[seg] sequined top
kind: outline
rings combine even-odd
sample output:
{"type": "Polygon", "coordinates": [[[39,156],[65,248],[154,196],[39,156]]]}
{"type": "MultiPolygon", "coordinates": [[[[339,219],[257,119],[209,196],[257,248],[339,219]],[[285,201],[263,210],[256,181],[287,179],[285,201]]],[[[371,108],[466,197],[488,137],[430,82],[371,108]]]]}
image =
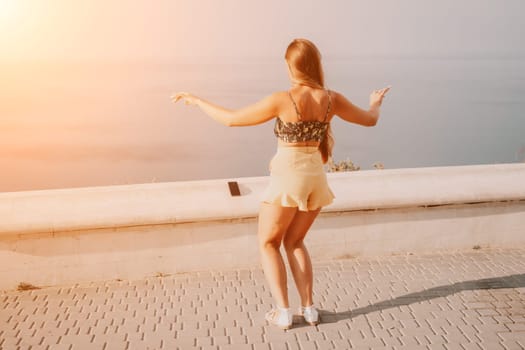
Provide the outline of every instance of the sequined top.
{"type": "Polygon", "coordinates": [[[276,121],[274,128],[274,134],[283,141],[289,143],[313,141],[322,141],[324,138],[330,122],[326,122],[331,106],[331,95],[327,90],[328,98],[328,107],[323,121],[307,121],[301,120],[301,114],[290,92],[288,93],[296,111],[299,121],[295,122],[287,122],[283,121],[277,116],[276,121]]]}

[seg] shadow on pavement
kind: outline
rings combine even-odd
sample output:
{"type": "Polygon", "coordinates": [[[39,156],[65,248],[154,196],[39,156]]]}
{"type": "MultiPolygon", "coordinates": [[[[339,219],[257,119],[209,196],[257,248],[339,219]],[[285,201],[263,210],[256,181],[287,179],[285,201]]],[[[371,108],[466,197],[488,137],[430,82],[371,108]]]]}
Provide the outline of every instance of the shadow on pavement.
{"type": "Polygon", "coordinates": [[[520,288],[525,287],[525,274],[516,274],[507,276],[489,278],[459,282],[449,285],[445,285],[432,288],[421,291],[408,294],[352,310],[340,312],[335,312],[319,309],[322,323],[332,323],[377,311],[381,311],[387,309],[441,297],[445,297],[458,292],[470,290],[480,290],[510,288],[520,288]]]}

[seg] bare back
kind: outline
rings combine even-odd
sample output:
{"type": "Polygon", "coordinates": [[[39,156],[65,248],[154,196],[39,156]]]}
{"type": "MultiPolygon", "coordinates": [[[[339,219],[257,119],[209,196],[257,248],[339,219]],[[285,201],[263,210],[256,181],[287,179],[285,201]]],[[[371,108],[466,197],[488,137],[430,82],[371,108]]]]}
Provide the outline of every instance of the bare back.
{"type": "Polygon", "coordinates": [[[330,110],[327,116],[327,112],[329,103],[329,98],[325,89],[316,89],[304,86],[300,86],[289,90],[293,100],[291,100],[289,96],[284,96],[281,100],[279,118],[285,122],[297,122],[301,120],[306,121],[325,121],[329,122],[333,116],[330,110]],[[294,105],[294,101],[297,108],[297,111],[294,105]],[[300,116],[297,115],[299,111],[300,116]]]}

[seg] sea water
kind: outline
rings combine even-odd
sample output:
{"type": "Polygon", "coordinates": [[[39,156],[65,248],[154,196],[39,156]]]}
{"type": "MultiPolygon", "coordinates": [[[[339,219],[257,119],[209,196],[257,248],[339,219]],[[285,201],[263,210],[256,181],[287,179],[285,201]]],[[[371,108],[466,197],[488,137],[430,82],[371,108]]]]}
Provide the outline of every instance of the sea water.
{"type": "MultiPolygon", "coordinates": [[[[188,91],[227,108],[238,108],[255,102],[273,92],[290,88],[285,63],[280,59],[254,60],[228,59],[217,62],[44,62],[2,64],[0,87],[0,192],[10,191],[256,176],[268,176],[268,163],[276,148],[272,121],[257,126],[229,128],[217,123],[195,107],[171,103],[170,95],[177,91],[188,91]]],[[[522,59],[470,57],[372,57],[348,58],[326,57],[324,63],[327,87],[343,94],[356,105],[367,109],[369,93],[374,89],[392,85],[392,89],[385,99],[379,121],[375,127],[364,127],[335,118],[332,124],[335,138],[334,161],[350,160],[364,170],[373,169],[373,164],[380,161],[386,169],[396,168],[525,162],[525,63],[522,59]]]]}

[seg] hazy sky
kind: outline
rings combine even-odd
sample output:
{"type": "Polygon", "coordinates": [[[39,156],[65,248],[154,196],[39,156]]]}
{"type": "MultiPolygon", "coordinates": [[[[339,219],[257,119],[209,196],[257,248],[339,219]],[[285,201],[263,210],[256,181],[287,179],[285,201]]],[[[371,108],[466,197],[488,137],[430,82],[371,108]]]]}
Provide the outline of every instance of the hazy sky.
{"type": "Polygon", "coordinates": [[[236,0],[0,0],[0,58],[5,60],[64,59],[96,60],[184,59],[198,57],[206,59],[227,58],[268,58],[281,57],[288,42],[295,37],[307,37],[317,43],[325,56],[344,57],[359,55],[458,56],[524,56],[525,50],[521,36],[525,31],[525,22],[521,17],[525,9],[525,1],[521,0],[327,0],[268,0],[260,1],[236,0]]]}

